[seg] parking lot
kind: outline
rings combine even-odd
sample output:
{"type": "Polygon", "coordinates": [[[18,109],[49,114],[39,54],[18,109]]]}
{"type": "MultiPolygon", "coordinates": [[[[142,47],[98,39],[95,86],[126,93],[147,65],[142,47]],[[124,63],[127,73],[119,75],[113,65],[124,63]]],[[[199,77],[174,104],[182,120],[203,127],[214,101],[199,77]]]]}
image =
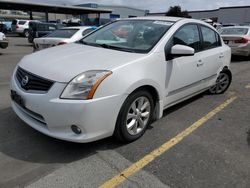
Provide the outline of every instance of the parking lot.
{"type": "Polygon", "coordinates": [[[16,65],[23,56],[32,53],[33,49],[26,39],[13,35],[9,36],[10,44],[8,49],[0,51],[0,174],[0,187],[98,187],[102,185],[108,187],[116,186],[123,187],[202,187],[250,188],[250,182],[250,58],[233,57],[231,67],[233,75],[233,81],[229,90],[224,95],[210,95],[202,94],[169,109],[165,110],[163,118],[153,123],[142,138],[132,143],[125,145],[118,142],[114,139],[110,138],[87,144],[78,144],[61,141],[48,137],[34,130],[24,123],[15,115],[10,106],[9,87],[9,80],[16,65]]]}

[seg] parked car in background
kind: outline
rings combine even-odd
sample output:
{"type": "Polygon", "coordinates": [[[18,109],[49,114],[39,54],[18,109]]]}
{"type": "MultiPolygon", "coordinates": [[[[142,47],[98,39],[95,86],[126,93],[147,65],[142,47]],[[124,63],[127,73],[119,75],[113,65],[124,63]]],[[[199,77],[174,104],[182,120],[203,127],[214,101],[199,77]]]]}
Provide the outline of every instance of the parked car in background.
{"type": "Polygon", "coordinates": [[[4,49],[8,47],[8,41],[4,33],[0,32],[0,48],[4,49]]]}
{"type": "Polygon", "coordinates": [[[29,23],[32,22],[38,22],[40,21],[30,20],[18,20],[16,19],[12,21],[12,32],[15,33],[19,34],[21,36],[28,37],[29,35],[29,23]]]}
{"type": "Polygon", "coordinates": [[[49,34],[56,30],[61,28],[65,26],[63,24],[49,23],[32,22],[30,22],[29,25],[29,32],[28,41],[29,43],[33,43],[34,39],[36,38],[40,38],[49,34]]]}
{"type": "Polygon", "coordinates": [[[239,26],[239,24],[235,23],[224,23],[223,22],[222,27],[226,27],[239,26]]]}
{"type": "Polygon", "coordinates": [[[7,32],[12,32],[12,22],[10,21],[4,21],[1,23],[5,24],[7,32]]]}
{"type": "Polygon", "coordinates": [[[234,27],[230,27],[222,28],[221,33],[221,35],[224,41],[224,43],[231,47],[232,51],[232,55],[249,56],[250,56],[250,26],[232,26],[234,27]]]}
{"type": "MultiPolygon", "coordinates": [[[[12,107],[15,112],[22,120],[35,129],[49,136],[73,142],[89,142],[108,137],[113,135],[124,142],[131,142],[141,137],[145,132],[152,120],[162,118],[163,110],[205,91],[209,91],[212,94],[223,94],[231,84],[232,75],[229,68],[231,59],[231,49],[225,45],[216,29],[202,21],[192,19],[168,17],[144,17],[118,20],[100,28],[86,36],[77,43],[59,46],[34,53],[23,58],[16,67],[11,80],[11,89],[12,107]],[[118,28],[130,27],[129,34],[124,38],[117,37],[114,33],[118,28]]],[[[50,35],[71,37],[79,28],[60,30],[50,35]]]]}
{"type": "Polygon", "coordinates": [[[66,27],[55,31],[49,34],[44,37],[40,38],[36,38],[34,41],[34,51],[36,51],[44,49],[55,46],[62,45],[75,42],[79,40],[84,36],[89,33],[93,31],[96,28],[92,27],[86,26],[81,26],[79,27],[66,27]]]}
{"type": "Polygon", "coordinates": [[[5,33],[7,33],[7,27],[4,23],[0,22],[0,32],[5,33]]]}

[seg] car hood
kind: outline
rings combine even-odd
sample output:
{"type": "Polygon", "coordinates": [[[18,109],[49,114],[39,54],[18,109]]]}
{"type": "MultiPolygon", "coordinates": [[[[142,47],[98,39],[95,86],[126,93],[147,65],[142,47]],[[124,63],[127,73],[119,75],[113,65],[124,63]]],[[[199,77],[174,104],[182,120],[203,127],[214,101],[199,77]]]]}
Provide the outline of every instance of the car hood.
{"type": "Polygon", "coordinates": [[[72,43],[74,44],[71,44],[55,47],[37,52],[26,56],[20,61],[19,66],[24,69],[31,73],[54,81],[61,82],[68,82],[76,76],[86,71],[93,70],[112,70],[124,65],[127,63],[130,63],[139,59],[145,57],[145,54],[140,54],[125,52],[114,50],[72,43]]]}

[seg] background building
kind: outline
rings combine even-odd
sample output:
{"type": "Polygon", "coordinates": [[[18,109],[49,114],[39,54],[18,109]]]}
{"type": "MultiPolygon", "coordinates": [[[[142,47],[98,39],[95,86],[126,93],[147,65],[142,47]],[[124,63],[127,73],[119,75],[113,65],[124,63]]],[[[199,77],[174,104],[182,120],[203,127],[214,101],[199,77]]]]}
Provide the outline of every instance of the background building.
{"type": "Polygon", "coordinates": [[[195,11],[189,11],[189,15],[196,19],[207,18],[211,18],[214,20],[218,20],[216,21],[224,24],[227,23],[250,24],[250,6],[238,6],[236,7],[222,7],[218,9],[213,10],[195,11]]]}
{"type": "MultiPolygon", "coordinates": [[[[131,7],[115,5],[102,5],[91,3],[87,3],[89,4],[83,4],[77,5],[77,6],[93,8],[102,9],[107,9],[112,10],[112,13],[108,13],[100,14],[100,18],[101,24],[104,24],[112,20],[120,18],[127,18],[144,16],[150,12],[148,10],[144,10],[131,7]]],[[[87,25],[89,25],[88,23],[89,21],[92,22],[97,18],[97,15],[95,14],[89,14],[87,15],[82,15],[82,18],[83,22],[87,22],[87,25]]]]}
{"type": "MultiPolygon", "coordinates": [[[[247,24],[249,25],[250,23],[250,6],[237,6],[235,7],[222,7],[218,9],[210,10],[194,11],[190,11],[188,12],[191,17],[196,19],[209,18],[215,21],[215,22],[219,22],[224,24],[228,23],[247,24]]],[[[149,13],[148,16],[165,16],[166,13],[164,12],[160,12],[156,13],[149,13]]]]}

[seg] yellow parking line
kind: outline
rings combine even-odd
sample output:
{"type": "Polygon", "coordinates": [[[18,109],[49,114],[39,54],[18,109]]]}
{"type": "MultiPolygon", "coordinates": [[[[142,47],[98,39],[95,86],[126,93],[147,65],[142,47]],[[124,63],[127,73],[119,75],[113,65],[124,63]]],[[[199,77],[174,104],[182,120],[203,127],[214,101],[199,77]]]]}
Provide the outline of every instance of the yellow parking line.
{"type": "Polygon", "coordinates": [[[141,159],[123,171],[100,186],[100,188],[112,188],[117,186],[124,182],[128,177],[134,174],[143,168],[168,150],[180,142],[186,137],[189,135],[218,113],[219,112],[221,111],[230,104],[238,97],[234,96],[233,96],[210,112],[206,115],[197,121],[189,127],[167,142],[162,145],[158,148],[153,151],[149,154],[145,156],[141,159]]]}

